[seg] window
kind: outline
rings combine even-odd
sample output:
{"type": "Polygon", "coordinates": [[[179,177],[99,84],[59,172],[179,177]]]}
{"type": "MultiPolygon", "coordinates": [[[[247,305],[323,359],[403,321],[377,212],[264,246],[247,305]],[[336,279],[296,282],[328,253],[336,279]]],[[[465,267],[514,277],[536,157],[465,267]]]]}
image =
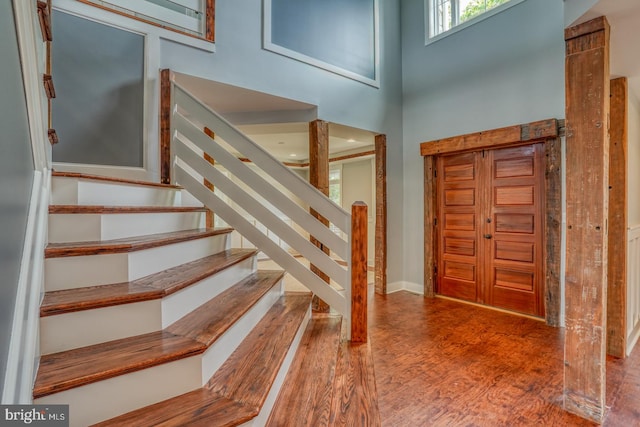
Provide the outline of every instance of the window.
{"type": "Polygon", "coordinates": [[[476,21],[479,16],[487,17],[525,0],[426,0],[428,20],[428,42],[438,39],[440,35],[444,34],[457,27],[461,29],[476,21]]]}

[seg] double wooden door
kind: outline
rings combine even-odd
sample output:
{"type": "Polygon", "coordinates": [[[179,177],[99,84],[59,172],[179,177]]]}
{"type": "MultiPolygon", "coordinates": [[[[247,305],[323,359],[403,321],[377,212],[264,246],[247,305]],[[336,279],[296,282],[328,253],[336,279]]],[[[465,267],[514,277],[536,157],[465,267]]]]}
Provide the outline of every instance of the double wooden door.
{"type": "Polygon", "coordinates": [[[438,202],[436,225],[438,259],[436,273],[437,292],[443,295],[537,316],[544,316],[543,292],[544,288],[544,234],[544,151],[542,143],[525,146],[441,156],[437,158],[436,171],[438,202]]]}

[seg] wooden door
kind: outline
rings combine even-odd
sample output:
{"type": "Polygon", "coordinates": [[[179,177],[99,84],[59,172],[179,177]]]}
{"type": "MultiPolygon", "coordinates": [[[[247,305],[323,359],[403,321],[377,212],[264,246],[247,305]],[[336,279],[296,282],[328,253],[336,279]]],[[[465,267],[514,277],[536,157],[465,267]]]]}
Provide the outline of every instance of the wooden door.
{"type": "Polygon", "coordinates": [[[544,254],[543,236],[544,222],[544,169],[542,144],[442,156],[437,159],[437,173],[438,211],[436,227],[438,235],[437,291],[443,295],[538,316],[544,316],[543,290],[544,286],[543,258],[544,254]]]}

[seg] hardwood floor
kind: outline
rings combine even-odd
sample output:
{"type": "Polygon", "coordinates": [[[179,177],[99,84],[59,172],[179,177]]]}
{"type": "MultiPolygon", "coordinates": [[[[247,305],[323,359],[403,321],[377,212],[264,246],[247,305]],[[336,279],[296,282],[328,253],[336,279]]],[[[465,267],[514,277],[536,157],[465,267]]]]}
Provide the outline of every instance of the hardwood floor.
{"type": "MultiPolygon", "coordinates": [[[[384,297],[376,295],[371,301],[369,330],[370,342],[374,362],[381,421],[383,426],[590,426],[595,424],[563,411],[562,406],[563,371],[563,329],[548,327],[542,322],[439,298],[431,299],[405,292],[398,292],[384,297]]],[[[640,348],[636,348],[630,357],[624,360],[610,358],[607,362],[607,405],[609,409],[603,426],[640,426],[640,348]]]]}

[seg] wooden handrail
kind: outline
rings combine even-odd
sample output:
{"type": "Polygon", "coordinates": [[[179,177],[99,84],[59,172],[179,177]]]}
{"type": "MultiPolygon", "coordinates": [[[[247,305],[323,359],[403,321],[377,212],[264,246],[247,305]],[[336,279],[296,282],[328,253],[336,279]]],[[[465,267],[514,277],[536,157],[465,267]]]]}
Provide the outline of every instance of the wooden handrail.
{"type": "Polygon", "coordinates": [[[367,278],[367,259],[368,255],[367,228],[368,221],[367,206],[364,202],[358,201],[352,205],[351,221],[352,219],[351,259],[351,341],[355,343],[367,343],[367,293],[368,289],[367,278]]]}

